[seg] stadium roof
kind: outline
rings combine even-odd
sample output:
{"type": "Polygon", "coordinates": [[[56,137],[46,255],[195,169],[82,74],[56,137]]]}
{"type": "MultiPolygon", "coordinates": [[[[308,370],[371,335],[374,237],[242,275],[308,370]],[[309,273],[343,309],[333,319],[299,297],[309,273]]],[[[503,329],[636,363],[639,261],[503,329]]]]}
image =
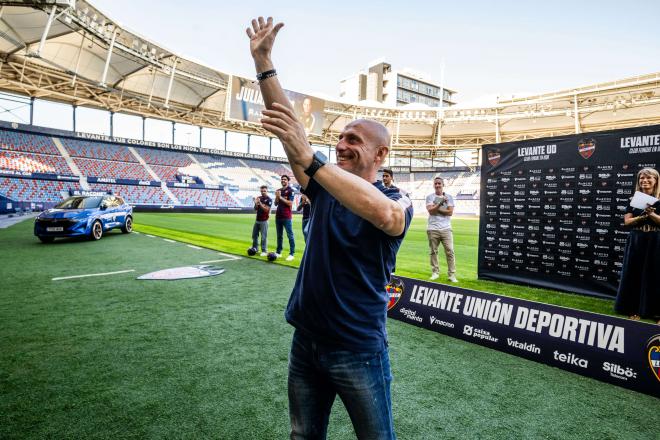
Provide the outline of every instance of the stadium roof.
{"type": "MultiPolygon", "coordinates": [[[[203,126],[267,135],[258,125],[227,118],[231,75],[208,67],[181,54],[177,54],[124,27],[86,1],[58,0],[26,1],[0,1],[0,90],[51,100],[203,126]]],[[[482,144],[660,123],[660,72],[546,94],[498,101],[494,104],[473,108],[418,109],[396,108],[346,102],[325,97],[323,134],[311,139],[317,143],[334,144],[342,127],[354,118],[365,117],[380,120],[391,130],[394,148],[423,150],[477,148],[482,144]]]]}

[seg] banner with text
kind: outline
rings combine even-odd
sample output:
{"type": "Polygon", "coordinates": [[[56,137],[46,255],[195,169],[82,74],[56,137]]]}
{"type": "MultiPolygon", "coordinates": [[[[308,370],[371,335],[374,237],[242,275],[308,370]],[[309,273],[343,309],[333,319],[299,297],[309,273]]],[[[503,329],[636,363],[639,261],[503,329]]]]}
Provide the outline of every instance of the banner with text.
{"type": "Polygon", "coordinates": [[[388,317],[477,344],[654,396],[660,397],[660,327],[645,323],[477,291],[401,277],[393,277],[387,288],[389,294],[388,317]]]}
{"type": "Polygon", "coordinates": [[[76,182],[80,180],[79,176],[67,175],[61,175],[48,173],[28,172],[24,171],[10,170],[0,169],[0,175],[1,177],[38,179],[41,180],[53,180],[74,181],[76,182]]]}
{"type": "Polygon", "coordinates": [[[482,158],[478,278],[499,280],[603,297],[612,297],[616,295],[628,232],[623,226],[623,215],[634,192],[637,171],[643,167],[657,168],[660,163],[660,125],[483,146],[482,158]]]}
{"type": "MultiPolygon", "coordinates": [[[[254,81],[236,76],[232,76],[232,93],[230,101],[229,119],[259,123],[265,106],[258,83],[254,81]]],[[[303,125],[307,134],[321,135],[324,123],[324,100],[299,93],[285,90],[285,94],[290,101],[298,118],[303,125]]]]}
{"type": "Polygon", "coordinates": [[[115,178],[93,177],[88,177],[87,179],[88,183],[107,184],[129,185],[150,186],[161,186],[161,181],[141,180],[129,179],[115,178]]]}

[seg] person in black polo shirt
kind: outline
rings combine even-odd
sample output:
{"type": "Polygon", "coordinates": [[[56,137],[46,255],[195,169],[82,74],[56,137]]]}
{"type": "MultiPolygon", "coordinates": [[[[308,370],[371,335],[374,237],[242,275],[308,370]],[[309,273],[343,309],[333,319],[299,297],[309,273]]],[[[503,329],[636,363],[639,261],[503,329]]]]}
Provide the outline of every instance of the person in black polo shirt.
{"type": "Polygon", "coordinates": [[[259,235],[261,235],[261,256],[267,256],[267,250],[268,221],[272,203],[272,199],[267,194],[268,187],[264,185],[260,187],[261,195],[254,198],[254,209],[257,211],[255,225],[254,223],[252,234],[252,247],[257,249],[259,235]]]}
{"type": "Polygon", "coordinates": [[[276,35],[283,25],[258,17],[247,32],[261,90],[267,110],[263,111],[262,126],[281,140],[296,179],[312,201],[307,244],[285,314],[286,320],[295,327],[289,358],[288,395],[292,438],[325,438],[331,407],[338,394],[349,414],[358,438],[395,438],[390,391],[391,375],[385,322],[388,298],[385,288],[395,263],[396,255],[412,218],[411,200],[398,189],[387,189],[376,176],[389,151],[390,136],[386,128],[378,122],[362,119],[351,122],[341,132],[336,148],[337,164],[325,164],[325,157],[313,151],[307,139],[304,128],[295,114],[277,78],[270,56],[276,35]]]}

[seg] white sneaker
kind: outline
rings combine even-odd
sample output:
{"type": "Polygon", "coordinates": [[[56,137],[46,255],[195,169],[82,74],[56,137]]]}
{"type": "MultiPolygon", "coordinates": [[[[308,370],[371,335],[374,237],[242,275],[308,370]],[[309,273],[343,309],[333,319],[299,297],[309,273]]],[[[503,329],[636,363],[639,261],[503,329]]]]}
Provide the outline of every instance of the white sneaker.
{"type": "Polygon", "coordinates": [[[290,255],[286,257],[286,261],[290,261],[294,260],[294,255],[290,255]]]}
{"type": "Polygon", "coordinates": [[[260,256],[263,257],[267,256],[268,255],[267,252],[261,252],[260,256]]]}
{"type": "Polygon", "coordinates": [[[277,253],[275,254],[277,258],[281,258],[283,256],[279,253],[277,253]]]}
{"type": "Polygon", "coordinates": [[[458,282],[457,278],[453,275],[451,276],[448,277],[448,278],[450,282],[456,283],[458,282]]]}
{"type": "Polygon", "coordinates": [[[437,273],[433,273],[430,278],[430,280],[435,280],[439,278],[439,274],[437,273]]]}

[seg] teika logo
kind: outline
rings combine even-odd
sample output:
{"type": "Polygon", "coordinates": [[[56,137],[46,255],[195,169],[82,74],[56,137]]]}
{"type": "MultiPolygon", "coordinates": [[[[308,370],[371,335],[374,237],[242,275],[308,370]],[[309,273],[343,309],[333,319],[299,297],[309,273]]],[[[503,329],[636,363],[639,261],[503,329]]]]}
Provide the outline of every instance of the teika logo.
{"type": "Polygon", "coordinates": [[[564,363],[576,366],[583,368],[588,368],[588,360],[580,358],[575,355],[571,353],[566,354],[559,352],[555,350],[553,353],[554,359],[564,363]]]}

